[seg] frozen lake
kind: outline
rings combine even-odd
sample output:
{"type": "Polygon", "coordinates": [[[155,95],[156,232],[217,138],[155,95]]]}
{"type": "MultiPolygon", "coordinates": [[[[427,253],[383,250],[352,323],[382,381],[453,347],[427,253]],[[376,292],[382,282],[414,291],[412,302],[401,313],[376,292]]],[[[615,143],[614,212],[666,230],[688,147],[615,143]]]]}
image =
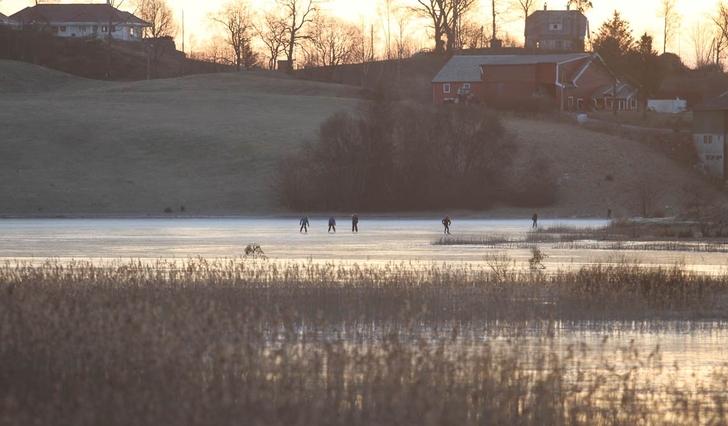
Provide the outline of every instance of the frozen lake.
{"type": "MultiPolygon", "coordinates": [[[[248,243],[259,243],[269,258],[281,261],[300,260],[361,262],[377,263],[411,261],[480,263],[488,254],[505,254],[524,264],[531,255],[528,249],[487,248],[475,246],[439,246],[431,244],[442,236],[442,227],[439,219],[377,219],[361,218],[360,233],[352,234],[348,217],[338,219],[338,233],[327,234],[327,218],[312,218],[309,234],[299,234],[298,218],[280,219],[217,218],[213,219],[18,219],[0,220],[0,258],[38,260],[47,258],[111,260],[120,259],[182,259],[196,256],[219,258],[240,256],[248,243]]],[[[548,268],[575,268],[592,263],[637,262],[644,266],[670,266],[680,263],[695,271],[717,273],[728,271],[728,255],[717,253],[675,252],[632,250],[583,250],[557,249],[542,243],[541,247],[548,256],[545,263],[548,268]]],[[[453,235],[471,237],[497,236],[516,238],[524,236],[531,226],[530,220],[481,220],[456,218],[452,227],[453,235]]],[[[597,227],[605,225],[607,221],[558,219],[541,221],[540,226],[567,225],[578,227],[597,227]]]]}
{"type": "MultiPolygon", "coordinates": [[[[259,243],[269,258],[278,261],[340,261],[351,263],[423,262],[430,263],[454,262],[481,263],[488,254],[506,254],[524,266],[531,253],[525,249],[485,248],[474,246],[439,246],[432,243],[443,236],[440,219],[373,219],[362,216],[358,234],[351,234],[349,218],[341,217],[338,221],[338,234],[327,234],[327,218],[312,218],[309,234],[299,234],[298,218],[252,219],[244,218],[186,219],[18,219],[0,220],[0,259],[40,262],[47,258],[92,260],[100,262],[131,259],[185,259],[190,257],[225,258],[241,256],[248,243],[259,243]]],[[[660,344],[663,366],[680,365],[680,372],[670,376],[691,388],[728,362],[725,351],[728,340],[728,326],[724,323],[662,323],[658,321],[646,325],[617,323],[558,326],[554,342],[565,349],[582,341],[597,349],[604,336],[610,336],[609,345],[613,348],[631,346],[645,355],[660,344]]],[[[612,263],[626,260],[646,266],[672,266],[679,262],[695,271],[719,273],[728,271],[728,255],[717,253],[587,250],[556,249],[544,243],[541,247],[549,257],[545,262],[547,269],[574,268],[593,263],[612,263]]],[[[530,230],[531,220],[456,220],[452,227],[453,236],[522,238],[530,230]]],[[[599,227],[607,224],[605,220],[541,220],[540,226],[567,225],[577,227],[599,227]]],[[[544,344],[537,333],[532,336],[534,345],[544,344]]],[[[481,338],[492,339],[486,332],[481,338]]],[[[651,374],[648,368],[643,374],[651,374]]]]}

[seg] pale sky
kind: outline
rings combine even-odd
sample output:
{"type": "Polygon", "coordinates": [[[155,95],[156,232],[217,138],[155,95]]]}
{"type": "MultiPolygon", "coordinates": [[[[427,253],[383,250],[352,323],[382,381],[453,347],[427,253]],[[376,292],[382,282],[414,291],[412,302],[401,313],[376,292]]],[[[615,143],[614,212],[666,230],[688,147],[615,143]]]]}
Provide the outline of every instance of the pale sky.
{"type": "MultiPolygon", "coordinates": [[[[587,13],[592,32],[596,31],[603,21],[609,17],[616,8],[631,23],[635,37],[647,32],[654,36],[656,49],[660,50],[662,45],[662,26],[659,14],[659,4],[661,0],[593,0],[595,8],[587,13]]],[[[183,9],[185,18],[186,50],[194,49],[218,30],[209,18],[210,14],[221,7],[226,0],[168,0],[179,21],[183,9]]],[[[678,0],[681,19],[680,35],[671,42],[667,50],[680,54],[688,64],[694,61],[692,35],[695,24],[701,21],[710,26],[710,18],[716,9],[718,0],[678,0]]],[[[324,8],[331,13],[359,25],[374,26],[376,32],[383,31],[384,21],[379,5],[382,0],[325,0],[324,8]]],[[[523,24],[519,17],[504,15],[500,27],[520,40],[523,32],[523,24]]],[[[29,5],[35,4],[33,0],[0,0],[0,12],[9,15],[29,5]]],[[[253,11],[262,11],[276,6],[274,0],[249,0],[253,11]]],[[[481,0],[480,14],[487,23],[490,13],[490,0],[481,0]]],[[[413,22],[409,31],[420,39],[425,37],[424,31],[415,31],[423,26],[413,22]]],[[[566,0],[547,0],[550,9],[564,8],[566,0]]],[[[127,0],[122,9],[131,9],[133,0],[127,0]]],[[[421,40],[422,47],[431,47],[429,40],[421,40]]],[[[415,0],[398,0],[403,5],[412,4],[415,0]]],[[[512,3],[516,0],[496,0],[502,4],[512,3]]],[[[85,2],[76,0],[59,0],[66,3],[85,2]]],[[[181,39],[178,35],[179,48],[181,48],[181,39]]],[[[543,8],[543,3],[539,2],[539,8],[543,8]]],[[[102,3],[105,0],[95,0],[102,3]]]]}

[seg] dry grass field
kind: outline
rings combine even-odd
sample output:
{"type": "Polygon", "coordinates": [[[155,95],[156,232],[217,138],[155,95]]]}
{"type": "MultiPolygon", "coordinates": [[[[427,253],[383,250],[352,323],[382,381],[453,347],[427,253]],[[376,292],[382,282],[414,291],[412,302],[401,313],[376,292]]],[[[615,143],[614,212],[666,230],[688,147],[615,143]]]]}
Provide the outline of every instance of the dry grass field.
{"type": "Polygon", "coordinates": [[[642,353],[632,346],[611,349],[607,346],[576,344],[561,349],[548,343],[548,324],[561,320],[704,318],[712,322],[726,319],[727,277],[701,277],[678,269],[649,271],[627,265],[590,267],[549,277],[496,268],[477,271],[467,267],[438,267],[415,271],[406,265],[348,268],[332,265],[295,264],[278,265],[244,259],[212,261],[196,259],[174,265],[163,262],[148,266],[132,262],[102,268],[88,263],[0,264],[0,421],[5,425],[49,424],[64,425],[176,425],[180,424],[323,425],[415,424],[430,425],[597,425],[726,424],[728,404],[724,391],[728,378],[720,363],[710,378],[693,388],[672,379],[671,366],[661,365],[659,347],[642,353]],[[532,347],[516,330],[542,323],[545,345],[532,347]],[[482,337],[514,332],[506,345],[482,337]]]}
{"type": "MultiPolygon", "coordinates": [[[[214,74],[163,80],[117,83],[86,80],[19,62],[0,61],[0,181],[0,215],[161,215],[168,206],[177,213],[183,205],[187,214],[202,215],[250,214],[280,212],[273,186],[278,159],[315,137],[321,122],[338,111],[355,109],[360,101],[357,87],[294,80],[274,74],[214,74]]],[[[646,182],[655,187],[654,209],[670,214],[680,209],[683,188],[702,184],[695,173],[687,170],[638,143],[565,124],[508,118],[506,126],[516,137],[519,149],[517,169],[531,163],[537,155],[549,159],[558,183],[557,204],[543,213],[560,216],[603,216],[609,207],[622,216],[639,213],[639,195],[646,182]]],[[[529,212],[505,207],[492,214],[521,215],[529,212]]]]}

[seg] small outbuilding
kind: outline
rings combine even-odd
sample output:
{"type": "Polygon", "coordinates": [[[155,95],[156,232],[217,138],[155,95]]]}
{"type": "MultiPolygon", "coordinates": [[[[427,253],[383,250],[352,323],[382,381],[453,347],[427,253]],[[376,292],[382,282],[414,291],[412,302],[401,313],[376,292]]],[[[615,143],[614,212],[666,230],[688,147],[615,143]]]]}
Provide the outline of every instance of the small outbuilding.
{"type": "Polygon", "coordinates": [[[649,99],[647,105],[648,111],[667,114],[679,114],[687,111],[687,100],[677,98],[679,99],[649,99]]]}

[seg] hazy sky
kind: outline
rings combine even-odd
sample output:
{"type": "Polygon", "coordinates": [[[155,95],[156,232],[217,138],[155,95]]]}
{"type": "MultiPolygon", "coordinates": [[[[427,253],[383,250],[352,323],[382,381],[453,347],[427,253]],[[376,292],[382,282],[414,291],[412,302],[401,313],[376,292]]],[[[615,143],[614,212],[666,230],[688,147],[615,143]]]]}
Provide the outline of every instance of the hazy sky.
{"type": "MultiPolygon", "coordinates": [[[[615,9],[620,11],[632,24],[635,36],[647,32],[654,35],[656,47],[661,47],[662,32],[659,14],[659,4],[661,0],[593,0],[595,7],[588,14],[592,31],[596,30],[604,20],[608,18],[615,9]]],[[[178,16],[184,8],[186,35],[186,47],[188,51],[199,45],[218,29],[210,22],[209,15],[223,4],[226,0],[167,0],[178,16]]],[[[676,53],[681,53],[687,62],[692,62],[694,56],[691,37],[696,23],[702,21],[707,24],[716,7],[718,0],[678,0],[678,5],[682,19],[680,37],[676,37],[667,49],[676,53]]],[[[325,8],[332,13],[360,25],[375,25],[375,30],[383,28],[382,14],[378,6],[381,0],[325,0],[325,8]]],[[[0,0],[0,11],[9,15],[34,2],[30,0],[0,0]]],[[[502,28],[517,37],[522,38],[522,23],[519,18],[512,16],[503,18],[502,28]]],[[[261,11],[275,6],[275,0],[250,0],[253,10],[261,11]]],[[[490,0],[481,0],[481,14],[486,21],[490,12],[490,0]]],[[[550,9],[563,8],[566,0],[547,0],[550,9]]],[[[132,7],[133,0],[126,0],[125,9],[132,7]]],[[[402,4],[411,4],[416,0],[398,0],[402,4]]],[[[502,4],[512,3],[516,0],[496,0],[502,4]]],[[[423,41],[423,47],[430,47],[429,41],[423,41]]],[[[424,37],[424,33],[419,33],[418,38],[424,37]]],[[[64,2],[78,2],[80,1],[62,0],[64,2]]],[[[539,4],[539,8],[543,7],[543,2],[539,4]]],[[[418,26],[413,24],[413,30],[418,26]]]]}

